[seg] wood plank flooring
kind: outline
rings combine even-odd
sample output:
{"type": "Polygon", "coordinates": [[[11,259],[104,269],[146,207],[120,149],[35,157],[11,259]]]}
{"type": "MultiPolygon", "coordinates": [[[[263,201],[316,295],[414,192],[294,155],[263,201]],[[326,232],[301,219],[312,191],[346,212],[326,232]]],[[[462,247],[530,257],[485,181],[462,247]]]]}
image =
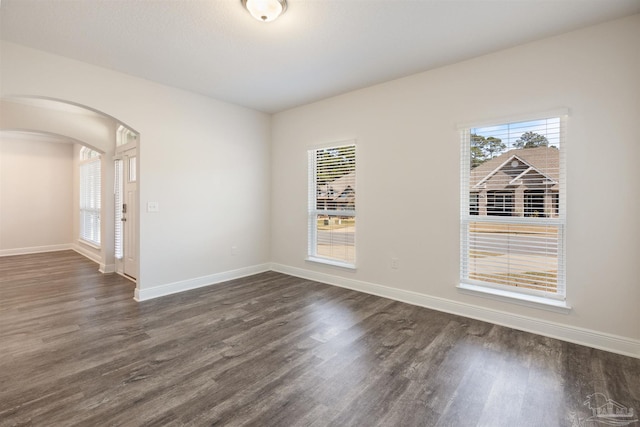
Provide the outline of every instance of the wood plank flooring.
{"type": "Polygon", "coordinates": [[[269,272],[139,304],[132,300],[134,285],[123,277],[98,274],[96,265],[73,251],[0,258],[0,425],[67,426],[205,426],[580,426],[599,426],[585,400],[597,401],[605,396],[638,413],[640,409],[640,360],[626,357],[273,272],[269,272]]]}

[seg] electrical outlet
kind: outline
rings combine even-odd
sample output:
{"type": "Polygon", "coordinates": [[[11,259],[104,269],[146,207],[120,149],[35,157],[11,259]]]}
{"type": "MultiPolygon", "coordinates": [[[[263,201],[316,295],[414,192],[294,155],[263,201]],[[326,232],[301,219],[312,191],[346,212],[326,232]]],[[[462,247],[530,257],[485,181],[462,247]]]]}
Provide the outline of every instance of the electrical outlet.
{"type": "Polygon", "coordinates": [[[147,202],[147,212],[151,213],[155,213],[159,212],[159,202],[155,201],[151,201],[147,202]]]}
{"type": "Polygon", "coordinates": [[[397,258],[391,258],[391,268],[394,269],[399,269],[400,265],[400,260],[397,258]]]}
{"type": "Polygon", "coordinates": [[[239,247],[237,246],[232,246],[231,249],[231,254],[234,255],[239,255],[240,251],[239,247]]]}

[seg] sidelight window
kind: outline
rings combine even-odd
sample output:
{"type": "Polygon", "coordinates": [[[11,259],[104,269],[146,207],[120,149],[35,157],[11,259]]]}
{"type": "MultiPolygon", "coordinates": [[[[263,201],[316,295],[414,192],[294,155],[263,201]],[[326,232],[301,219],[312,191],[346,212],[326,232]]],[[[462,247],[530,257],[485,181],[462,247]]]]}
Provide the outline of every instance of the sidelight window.
{"type": "Polygon", "coordinates": [[[99,153],[86,147],[82,147],[80,151],[79,176],[80,183],[79,196],[80,219],[79,230],[79,238],[83,241],[99,247],[101,243],[101,224],[100,220],[101,200],[101,161],[99,153]]]}

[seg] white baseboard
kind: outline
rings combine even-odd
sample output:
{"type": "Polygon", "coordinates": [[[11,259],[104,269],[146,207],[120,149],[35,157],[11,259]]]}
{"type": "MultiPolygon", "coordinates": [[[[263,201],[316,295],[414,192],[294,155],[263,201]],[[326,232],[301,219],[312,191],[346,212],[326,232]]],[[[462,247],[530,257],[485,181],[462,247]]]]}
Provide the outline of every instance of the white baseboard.
{"type": "Polygon", "coordinates": [[[113,273],[116,272],[116,265],[114,264],[107,264],[99,263],[99,272],[105,274],[113,273]]]}
{"type": "Polygon", "coordinates": [[[17,255],[21,255],[60,251],[67,250],[73,250],[83,256],[99,264],[99,271],[102,273],[111,273],[115,272],[115,264],[106,265],[101,262],[101,257],[80,245],[71,243],[72,244],[67,244],[43,246],[23,248],[0,250],[0,257],[17,255]]]}
{"type": "Polygon", "coordinates": [[[629,338],[538,319],[451,300],[366,282],[274,263],[270,266],[273,271],[367,293],[411,304],[487,322],[507,327],[599,349],[640,359],[640,341],[629,338]]]}
{"type": "Polygon", "coordinates": [[[137,301],[143,301],[168,295],[211,285],[252,275],[268,271],[270,270],[270,264],[261,264],[257,265],[196,278],[143,289],[136,288],[134,298],[137,301]]]}
{"type": "Polygon", "coordinates": [[[100,268],[103,266],[101,256],[87,249],[82,245],[78,244],[74,244],[72,248],[73,250],[91,260],[99,264],[100,268]]]}
{"type": "Polygon", "coordinates": [[[73,244],[69,243],[70,244],[66,244],[52,245],[31,247],[10,249],[6,249],[0,250],[0,257],[9,256],[30,254],[50,252],[58,251],[67,250],[73,249],[73,244]]]}

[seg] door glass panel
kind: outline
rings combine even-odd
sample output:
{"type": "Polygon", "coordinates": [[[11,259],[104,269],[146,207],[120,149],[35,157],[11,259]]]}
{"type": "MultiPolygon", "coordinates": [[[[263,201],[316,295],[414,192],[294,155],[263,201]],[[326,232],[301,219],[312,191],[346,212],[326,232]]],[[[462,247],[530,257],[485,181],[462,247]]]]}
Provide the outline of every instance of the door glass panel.
{"type": "Polygon", "coordinates": [[[129,182],[136,182],[137,180],[136,158],[137,157],[130,157],[129,160],[129,182]]]}

